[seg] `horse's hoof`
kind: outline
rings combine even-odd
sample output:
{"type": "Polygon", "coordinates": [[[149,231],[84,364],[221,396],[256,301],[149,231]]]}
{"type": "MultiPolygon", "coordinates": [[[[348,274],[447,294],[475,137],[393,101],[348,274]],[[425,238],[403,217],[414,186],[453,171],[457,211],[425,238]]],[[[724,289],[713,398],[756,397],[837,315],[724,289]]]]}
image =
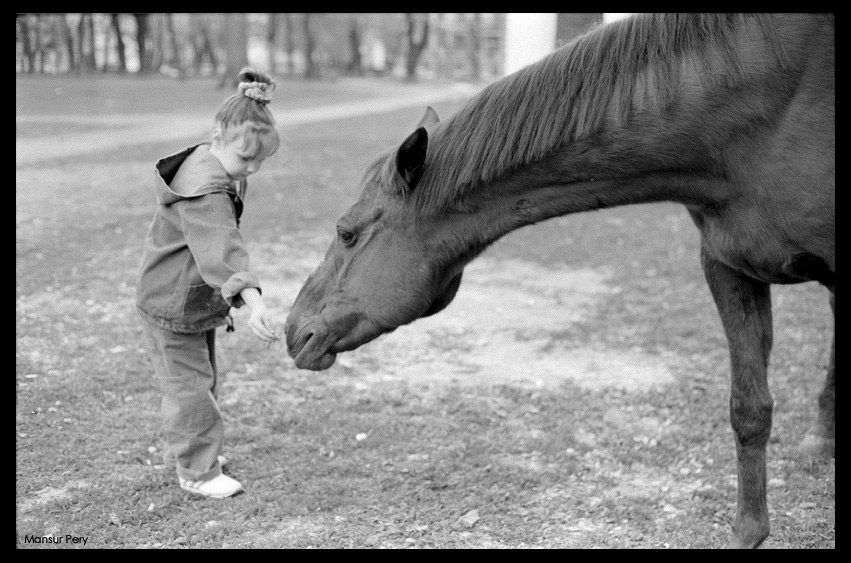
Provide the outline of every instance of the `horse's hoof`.
{"type": "Polygon", "coordinates": [[[799,454],[803,456],[814,457],[823,457],[828,458],[835,457],[835,438],[828,438],[812,433],[808,433],[799,445],[797,449],[799,454]]]}
{"type": "Polygon", "coordinates": [[[763,534],[762,533],[756,536],[748,538],[738,538],[735,536],[731,537],[726,549],[757,549],[769,535],[767,533],[763,534]]]}

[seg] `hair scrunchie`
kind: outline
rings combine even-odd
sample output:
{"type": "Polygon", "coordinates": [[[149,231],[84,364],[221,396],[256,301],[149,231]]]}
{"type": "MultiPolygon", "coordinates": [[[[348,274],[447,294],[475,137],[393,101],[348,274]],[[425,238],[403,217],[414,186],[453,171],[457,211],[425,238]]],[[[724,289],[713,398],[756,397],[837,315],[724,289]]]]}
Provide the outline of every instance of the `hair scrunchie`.
{"type": "Polygon", "coordinates": [[[275,83],[254,82],[241,82],[238,86],[239,92],[243,95],[252,99],[262,104],[268,104],[271,100],[271,94],[275,87],[275,83]]]}

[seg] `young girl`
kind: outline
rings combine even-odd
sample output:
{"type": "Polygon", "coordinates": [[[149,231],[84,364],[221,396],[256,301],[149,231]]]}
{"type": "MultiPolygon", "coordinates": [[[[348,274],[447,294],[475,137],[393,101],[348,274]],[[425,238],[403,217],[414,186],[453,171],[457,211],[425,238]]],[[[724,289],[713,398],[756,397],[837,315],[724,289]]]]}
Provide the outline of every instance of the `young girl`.
{"type": "Polygon", "coordinates": [[[217,376],[215,350],[215,329],[227,323],[232,331],[229,309],[247,304],[250,310],[248,326],[262,340],[269,343],[278,339],[270,328],[258,278],[249,267],[249,257],[238,227],[246,191],[246,180],[280,146],[273,116],[267,106],[275,83],[266,75],[246,67],[240,74],[239,92],[226,100],[216,116],[212,142],[195,145],[156,162],[155,181],[158,208],[146,237],[137,290],[137,306],[143,319],[146,345],[163,393],[162,408],[166,445],[164,458],[175,465],[182,489],[213,498],[226,498],[242,490],[241,483],[222,473],[223,422],[217,403],[217,376]]]}

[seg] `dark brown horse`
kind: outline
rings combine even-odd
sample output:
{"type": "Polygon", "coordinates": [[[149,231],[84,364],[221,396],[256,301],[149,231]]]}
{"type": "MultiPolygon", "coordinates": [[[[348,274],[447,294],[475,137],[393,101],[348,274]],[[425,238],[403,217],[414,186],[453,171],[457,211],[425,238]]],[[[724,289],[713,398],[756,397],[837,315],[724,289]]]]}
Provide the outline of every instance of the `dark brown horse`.
{"type": "MultiPolygon", "coordinates": [[[[730,411],[738,458],[738,509],[733,528],[732,546],[756,547],[769,535],[765,452],[771,428],[773,402],[766,380],[772,338],[770,285],[816,281],[829,288],[832,307],[835,287],[835,150],[834,21],[832,16],[790,15],[646,14],[601,27],[539,61],[489,86],[449,120],[439,123],[431,108],[415,131],[397,148],[378,158],[364,175],[362,195],[337,223],[337,237],[302,289],[287,320],[287,345],[298,367],[320,371],[334,364],[336,354],[358,347],[395,328],[443,309],[455,297],[465,265],[501,236],[523,226],[566,214],[634,203],[669,201],[685,204],[701,234],[701,264],[727,334],[732,367],[730,411]]],[[[807,445],[831,454],[834,450],[834,351],[819,402],[819,419],[807,445]]]]}

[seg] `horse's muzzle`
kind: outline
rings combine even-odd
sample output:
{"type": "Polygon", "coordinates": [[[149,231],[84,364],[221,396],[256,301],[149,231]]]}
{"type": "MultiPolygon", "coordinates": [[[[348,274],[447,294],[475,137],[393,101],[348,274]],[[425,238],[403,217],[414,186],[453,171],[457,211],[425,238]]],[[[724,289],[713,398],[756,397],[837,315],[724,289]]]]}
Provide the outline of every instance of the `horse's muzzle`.
{"type": "Polygon", "coordinates": [[[336,353],[330,352],[331,342],[329,329],[321,319],[315,318],[299,325],[288,322],[285,329],[288,353],[294,360],[295,364],[298,368],[319,371],[330,368],[336,360],[336,353]]]}

